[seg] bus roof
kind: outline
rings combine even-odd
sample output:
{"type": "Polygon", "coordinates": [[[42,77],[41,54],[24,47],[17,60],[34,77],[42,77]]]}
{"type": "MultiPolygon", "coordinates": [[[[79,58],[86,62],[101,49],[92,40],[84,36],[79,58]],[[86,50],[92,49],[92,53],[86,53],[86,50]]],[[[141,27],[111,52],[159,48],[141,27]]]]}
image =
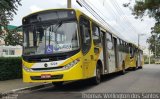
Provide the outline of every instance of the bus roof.
{"type": "Polygon", "coordinates": [[[23,17],[22,19],[31,15],[43,12],[55,10],[74,10],[76,9],[68,8],[59,8],[55,9],[48,9],[37,11],[31,13],[23,17]]]}
{"type": "Polygon", "coordinates": [[[113,33],[113,32],[108,30],[107,27],[105,27],[95,20],[94,20],[90,17],[82,12],[78,9],[68,8],[58,8],[56,9],[48,9],[34,12],[23,17],[22,19],[26,18],[24,17],[29,17],[31,15],[43,12],[47,11],[58,10],[73,10],[80,13],[84,15],[92,21],[94,22],[106,31],[110,33],[115,37],[120,39],[128,43],[130,43],[136,46],[138,45],[136,45],[133,43],[132,43],[129,41],[123,38],[122,38],[115,33],[113,33]]]}

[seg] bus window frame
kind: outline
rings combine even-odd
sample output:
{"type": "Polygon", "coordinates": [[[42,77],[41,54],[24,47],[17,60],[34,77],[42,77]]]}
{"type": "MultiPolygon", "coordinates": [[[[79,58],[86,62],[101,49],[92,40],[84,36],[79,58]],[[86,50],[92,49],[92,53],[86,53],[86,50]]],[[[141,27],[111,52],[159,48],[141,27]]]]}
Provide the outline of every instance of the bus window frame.
{"type": "MultiPolygon", "coordinates": [[[[96,46],[100,44],[101,44],[102,40],[101,42],[101,36],[100,31],[101,33],[100,28],[97,24],[92,21],[92,26],[91,24],[92,28],[91,27],[92,31],[92,37],[94,45],[96,46]],[[93,27],[97,28],[98,30],[98,41],[96,43],[95,40],[93,37],[94,37],[93,33],[94,35],[93,31],[93,27]]],[[[97,36],[97,35],[96,34],[96,36],[97,36]]]]}
{"type": "Polygon", "coordinates": [[[112,42],[112,34],[108,32],[105,34],[107,34],[106,37],[107,37],[107,41],[112,42]],[[108,35],[110,35],[110,39],[108,39],[108,35]]]}
{"type": "Polygon", "coordinates": [[[82,45],[80,45],[82,52],[84,55],[88,53],[90,51],[92,44],[91,30],[91,24],[90,19],[89,19],[83,15],[80,15],[79,18],[79,24],[78,25],[80,38],[80,44],[82,45]],[[89,32],[90,42],[89,46],[85,52],[84,49],[86,48],[83,49],[84,46],[83,45],[82,35],[81,30],[81,26],[82,22],[81,24],[81,19],[86,20],[89,22],[89,32]]]}

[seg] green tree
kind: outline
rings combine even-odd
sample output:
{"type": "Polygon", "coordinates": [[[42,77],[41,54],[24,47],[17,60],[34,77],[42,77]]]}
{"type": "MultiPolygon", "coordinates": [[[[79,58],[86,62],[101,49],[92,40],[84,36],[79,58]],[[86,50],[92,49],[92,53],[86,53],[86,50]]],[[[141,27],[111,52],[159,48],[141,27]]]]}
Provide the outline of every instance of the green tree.
{"type": "MultiPolygon", "coordinates": [[[[13,31],[9,30],[7,27],[7,26],[9,23],[9,21],[13,20],[14,13],[15,15],[19,5],[21,5],[20,1],[22,0],[0,0],[0,39],[4,39],[6,41],[11,41],[15,42],[13,41],[17,39],[12,39],[14,38],[10,36],[15,36],[11,34],[13,33],[14,35],[13,31]],[[2,30],[2,26],[6,32],[5,34],[3,30],[2,30]],[[13,38],[10,40],[8,39],[13,38]]],[[[9,42],[6,44],[11,45],[13,44],[9,42]]]]}
{"type": "Polygon", "coordinates": [[[11,45],[15,46],[18,45],[22,45],[22,39],[23,41],[22,34],[19,32],[22,32],[22,29],[21,28],[17,28],[13,30],[9,30],[7,31],[7,35],[4,39],[5,43],[5,45],[11,45]]]}
{"type": "Polygon", "coordinates": [[[144,16],[149,16],[150,18],[154,18],[156,22],[155,21],[155,25],[151,28],[152,31],[151,32],[152,36],[148,38],[147,42],[148,42],[150,46],[149,47],[154,54],[156,53],[156,55],[160,55],[159,52],[160,54],[160,36],[159,38],[160,32],[160,0],[135,0],[135,2],[134,6],[129,5],[131,4],[131,2],[124,4],[124,7],[128,7],[132,10],[132,14],[134,15],[136,19],[141,19],[142,21],[144,16]]]}
{"type": "Polygon", "coordinates": [[[151,44],[150,45],[149,48],[153,53],[155,57],[155,55],[156,53],[156,56],[160,56],[160,50],[159,52],[160,46],[160,36],[154,35],[153,35],[147,39],[147,43],[151,44]]]}

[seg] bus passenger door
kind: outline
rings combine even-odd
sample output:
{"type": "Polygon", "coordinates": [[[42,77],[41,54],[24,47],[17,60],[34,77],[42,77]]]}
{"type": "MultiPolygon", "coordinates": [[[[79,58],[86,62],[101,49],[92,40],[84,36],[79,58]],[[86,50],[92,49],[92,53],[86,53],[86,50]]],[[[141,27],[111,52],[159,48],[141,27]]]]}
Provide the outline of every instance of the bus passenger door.
{"type": "Polygon", "coordinates": [[[109,33],[107,33],[106,37],[107,45],[106,43],[107,49],[106,53],[107,52],[108,63],[109,67],[108,66],[109,70],[109,73],[115,72],[116,68],[115,59],[115,57],[114,44],[112,40],[112,35],[109,33]]]}
{"type": "Polygon", "coordinates": [[[108,56],[109,58],[108,52],[109,54],[108,50],[107,43],[108,42],[106,38],[106,33],[102,31],[101,30],[102,35],[102,39],[103,49],[103,57],[104,67],[104,71],[105,73],[109,73],[109,59],[108,56]]]}
{"type": "Polygon", "coordinates": [[[137,66],[139,67],[141,64],[140,51],[138,49],[137,55],[138,53],[137,58],[137,66]]]}
{"type": "Polygon", "coordinates": [[[115,58],[115,65],[117,69],[119,65],[119,56],[118,45],[117,38],[113,37],[114,50],[115,58]]]}

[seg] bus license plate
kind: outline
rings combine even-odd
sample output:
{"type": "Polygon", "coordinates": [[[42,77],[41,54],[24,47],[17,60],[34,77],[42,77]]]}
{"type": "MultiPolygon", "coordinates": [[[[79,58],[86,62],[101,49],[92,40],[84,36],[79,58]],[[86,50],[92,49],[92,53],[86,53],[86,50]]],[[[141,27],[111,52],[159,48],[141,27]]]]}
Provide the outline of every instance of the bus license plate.
{"type": "Polygon", "coordinates": [[[49,74],[41,74],[41,77],[42,79],[47,78],[51,78],[51,75],[49,74]]]}

